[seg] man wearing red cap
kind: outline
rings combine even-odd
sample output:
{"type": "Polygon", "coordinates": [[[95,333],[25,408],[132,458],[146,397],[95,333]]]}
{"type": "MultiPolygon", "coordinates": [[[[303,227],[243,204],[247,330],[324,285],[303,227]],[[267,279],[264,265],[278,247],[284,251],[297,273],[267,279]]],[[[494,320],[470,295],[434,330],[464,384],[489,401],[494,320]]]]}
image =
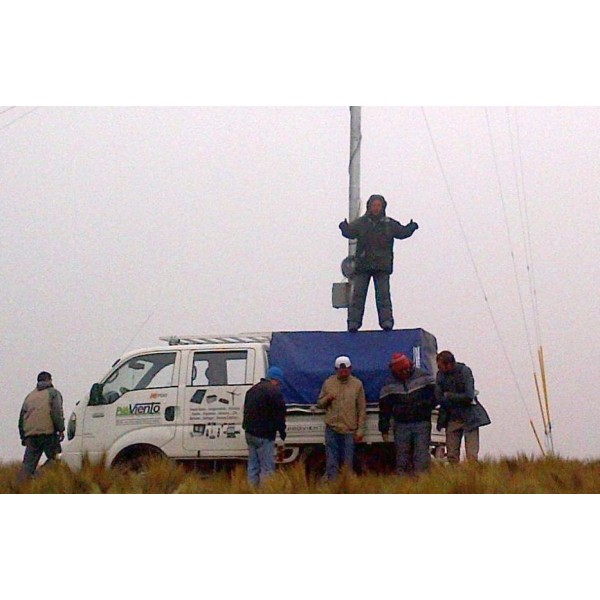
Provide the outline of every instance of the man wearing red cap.
{"type": "Polygon", "coordinates": [[[415,368],[414,364],[405,354],[395,352],[389,364],[390,376],[382,388],[380,394],[379,430],[385,442],[389,441],[390,418],[394,418],[394,440],[396,451],[396,471],[401,475],[409,473],[417,474],[426,471],[430,467],[431,415],[436,404],[434,378],[423,370],[415,368]]]}

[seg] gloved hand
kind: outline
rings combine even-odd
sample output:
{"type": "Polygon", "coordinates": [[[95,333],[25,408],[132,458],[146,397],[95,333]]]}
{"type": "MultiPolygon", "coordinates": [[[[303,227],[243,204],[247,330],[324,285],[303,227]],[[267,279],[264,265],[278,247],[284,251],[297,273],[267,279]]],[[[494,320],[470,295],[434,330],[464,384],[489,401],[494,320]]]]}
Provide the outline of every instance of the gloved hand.
{"type": "Polygon", "coordinates": [[[419,227],[418,223],[415,222],[411,219],[410,223],[407,225],[414,231],[416,231],[419,227]]]}
{"type": "Polygon", "coordinates": [[[344,235],[347,231],[349,225],[347,219],[345,219],[339,224],[339,228],[344,235]]]}

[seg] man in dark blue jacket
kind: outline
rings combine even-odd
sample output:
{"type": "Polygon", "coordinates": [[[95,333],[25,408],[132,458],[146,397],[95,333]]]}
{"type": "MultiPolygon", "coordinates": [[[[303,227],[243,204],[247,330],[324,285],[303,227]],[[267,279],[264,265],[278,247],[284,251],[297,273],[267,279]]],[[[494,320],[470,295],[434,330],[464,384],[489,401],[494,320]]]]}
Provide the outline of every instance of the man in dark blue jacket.
{"type": "Polygon", "coordinates": [[[275,439],[278,431],[282,442],[286,437],[286,405],[280,387],[283,377],[282,369],[272,365],[268,370],[265,378],[248,390],[245,396],[243,426],[249,453],[248,462],[248,480],[251,485],[255,486],[265,481],[275,470],[275,460],[274,453],[275,439]]]}
{"type": "Polygon", "coordinates": [[[405,226],[393,219],[386,216],[386,201],[382,195],[372,195],[368,200],[366,214],[350,223],[345,220],[338,226],[346,239],[357,239],[354,273],[352,277],[352,293],[348,315],[348,331],[357,331],[362,325],[366,298],[370,281],[373,277],[379,323],[383,330],[392,330],[394,325],[389,279],[393,269],[393,240],[409,238],[418,228],[418,224],[412,221],[405,226]]]}
{"type": "Polygon", "coordinates": [[[440,406],[440,411],[437,424],[437,430],[446,429],[446,436],[447,458],[450,463],[458,463],[460,459],[460,449],[463,436],[465,440],[465,450],[467,460],[477,461],[479,450],[479,427],[487,425],[491,422],[485,408],[477,401],[473,374],[471,370],[466,364],[457,362],[453,354],[448,351],[442,351],[437,356],[437,364],[438,370],[435,389],[436,399],[440,406]]]}
{"type": "Polygon", "coordinates": [[[399,474],[413,473],[417,474],[425,471],[430,467],[431,417],[435,403],[434,380],[432,376],[420,369],[415,368],[414,364],[405,354],[395,353],[389,365],[391,375],[382,388],[380,394],[379,430],[385,442],[389,441],[390,418],[394,419],[394,439],[396,451],[396,469],[399,474]]]}

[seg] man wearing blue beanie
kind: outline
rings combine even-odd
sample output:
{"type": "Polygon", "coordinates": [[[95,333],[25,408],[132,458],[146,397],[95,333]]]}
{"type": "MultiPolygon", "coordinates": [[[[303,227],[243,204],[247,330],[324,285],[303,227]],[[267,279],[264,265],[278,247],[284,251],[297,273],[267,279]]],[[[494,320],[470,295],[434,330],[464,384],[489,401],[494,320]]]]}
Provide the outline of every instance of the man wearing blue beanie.
{"type": "Polygon", "coordinates": [[[278,366],[271,366],[268,370],[265,378],[248,390],[245,396],[243,426],[248,447],[248,481],[253,487],[263,483],[275,470],[275,459],[274,455],[276,435],[278,431],[282,442],[286,437],[286,405],[280,387],[284,377],[283,371],[278,366]]]}

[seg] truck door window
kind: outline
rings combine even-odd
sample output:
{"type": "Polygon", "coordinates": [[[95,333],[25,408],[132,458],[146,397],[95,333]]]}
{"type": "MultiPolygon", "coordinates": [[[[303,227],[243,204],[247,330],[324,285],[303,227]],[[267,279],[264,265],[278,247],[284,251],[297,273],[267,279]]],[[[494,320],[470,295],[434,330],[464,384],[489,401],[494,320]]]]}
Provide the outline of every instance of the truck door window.
{"type": "Polygon", "coordinates": [[[103,386],[103,396],[106,404],[111,404],[128,391],[172,387],[176,353],[159,353],[135,357],[126,362],[110,375],[103,386]]]}
{"type": "Polygon", "coordinates": [[[205,386],[242,385],[246,383],[246,375],[247,351],[231,351],[227,352],[198,352],[194,354],[193,364],[191,378],[187,384],[194,387],[205,386]]]}

